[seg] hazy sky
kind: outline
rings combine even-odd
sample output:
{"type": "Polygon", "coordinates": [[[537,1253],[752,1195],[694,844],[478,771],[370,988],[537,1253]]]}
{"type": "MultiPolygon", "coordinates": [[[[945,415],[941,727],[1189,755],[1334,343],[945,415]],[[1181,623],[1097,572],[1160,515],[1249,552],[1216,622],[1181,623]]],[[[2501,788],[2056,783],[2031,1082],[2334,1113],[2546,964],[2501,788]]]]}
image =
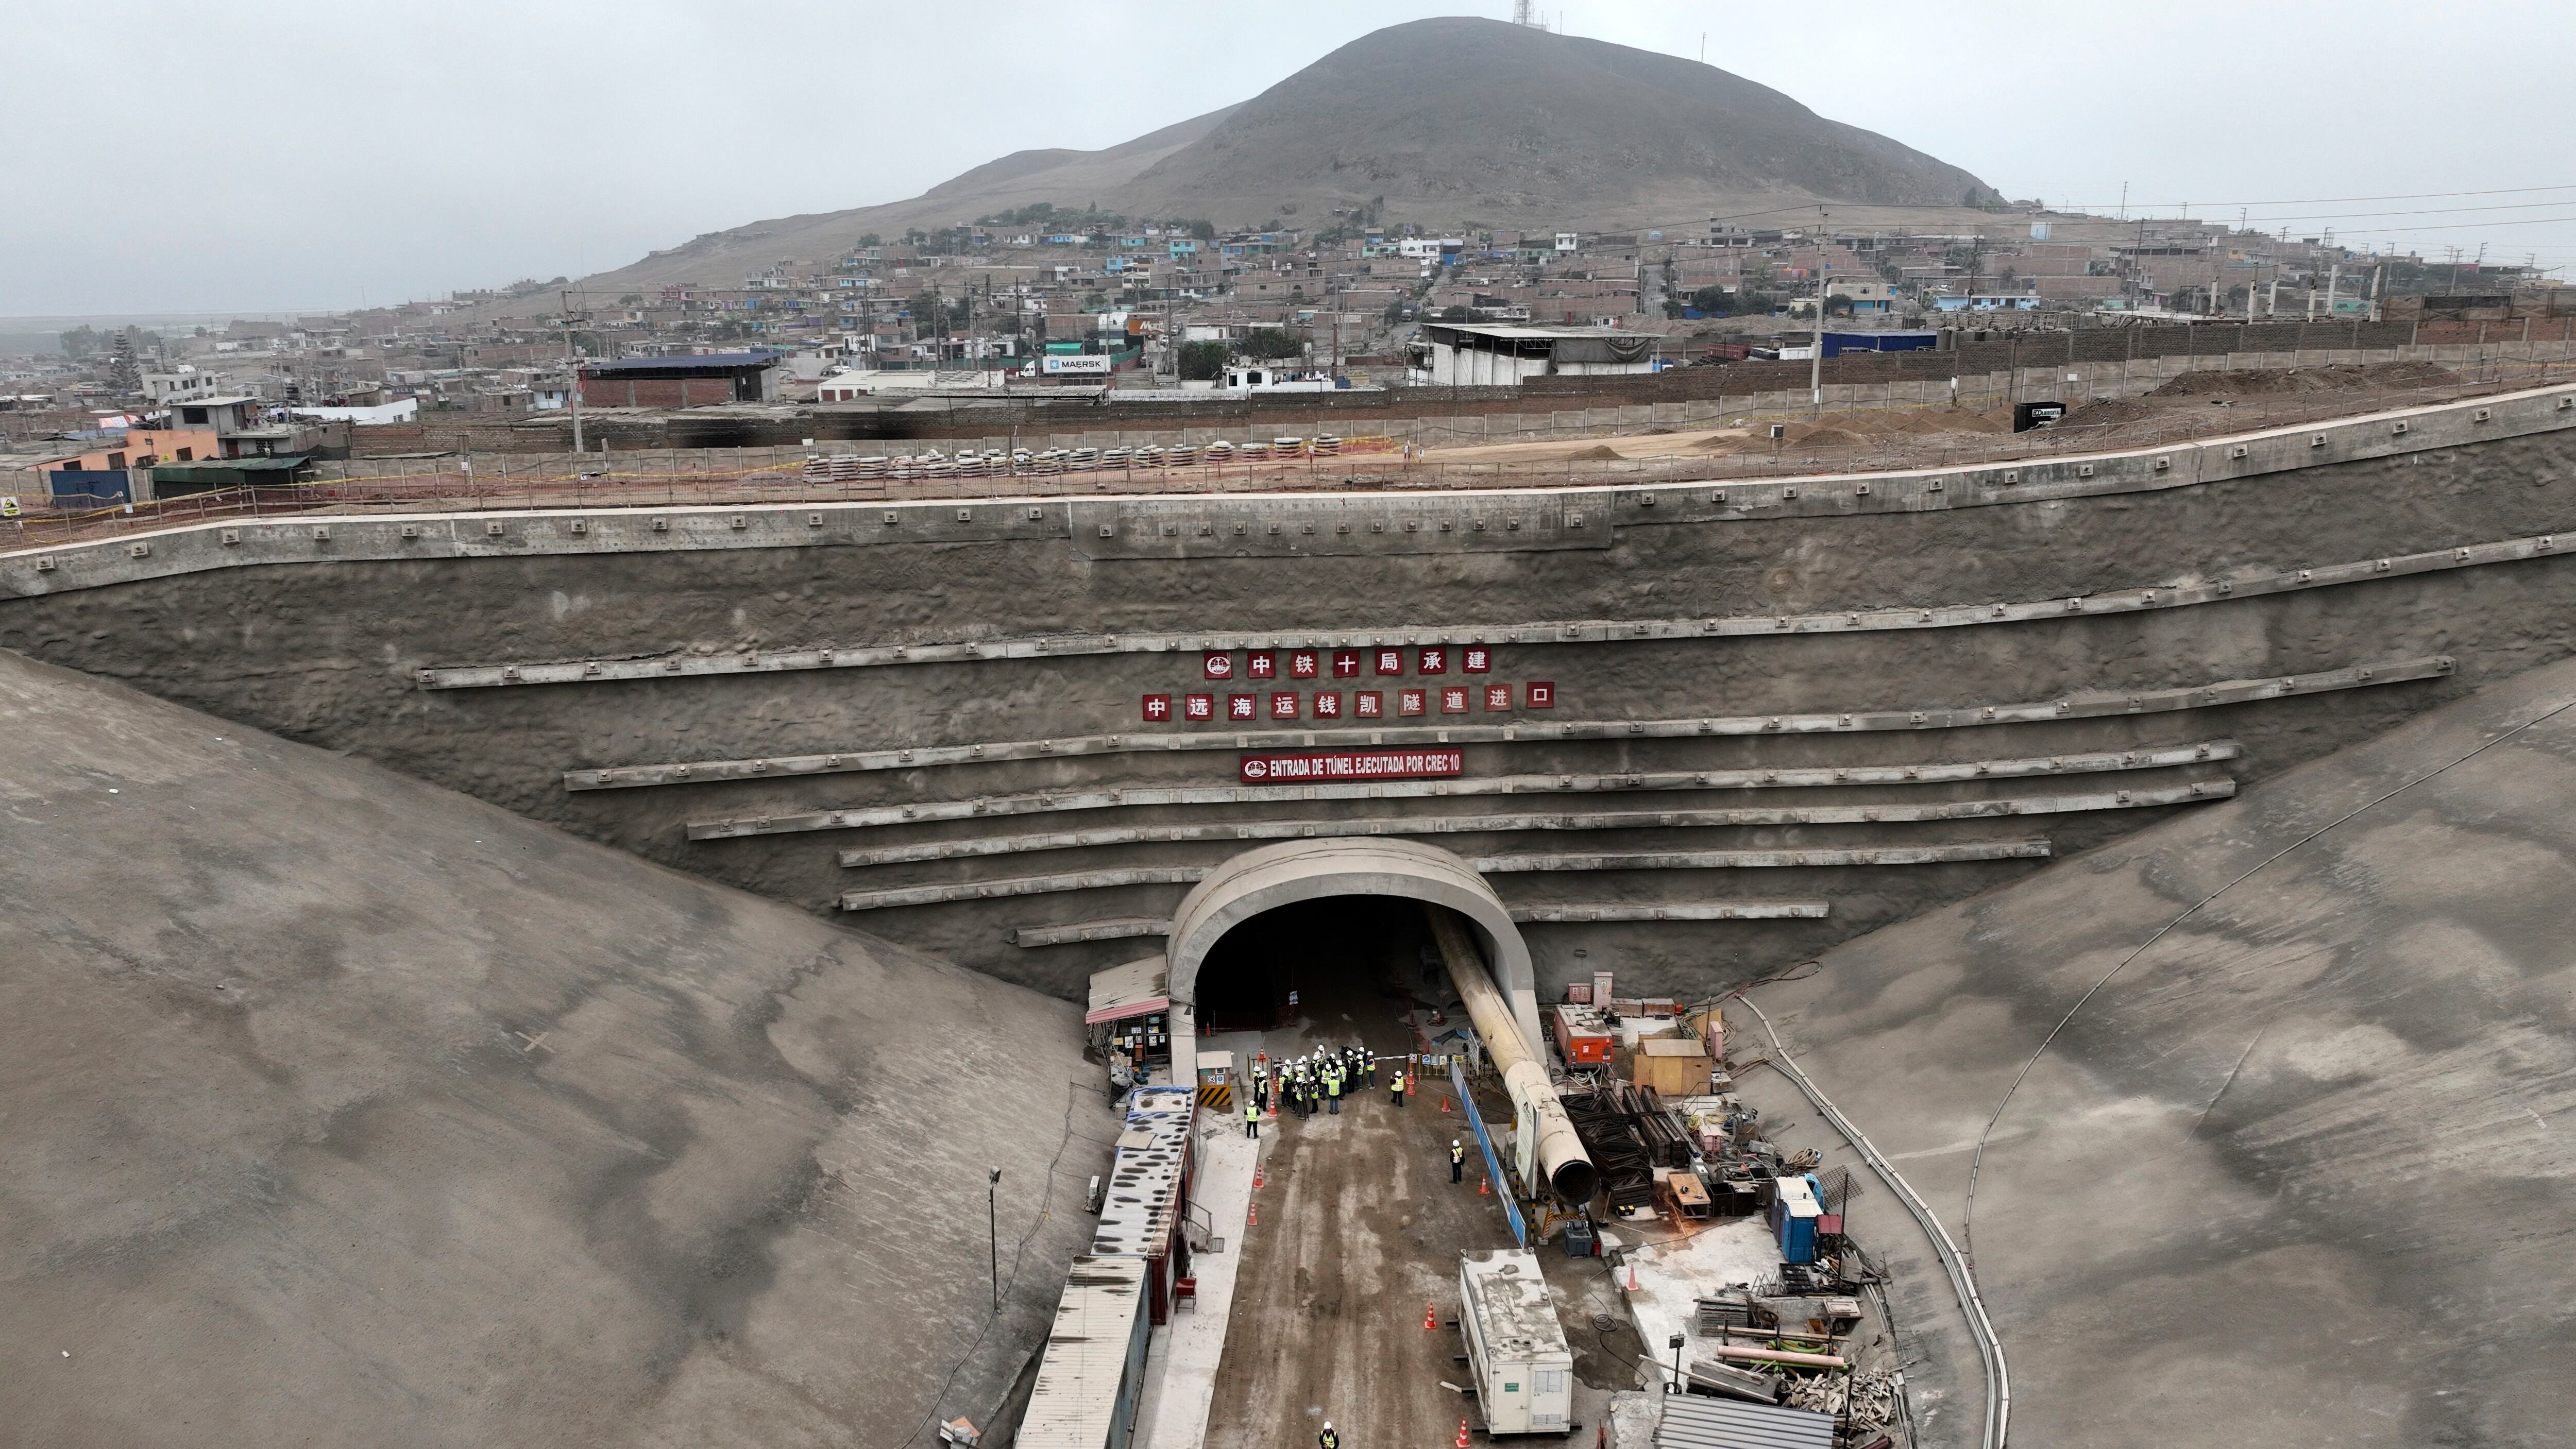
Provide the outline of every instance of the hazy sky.
{"type": "MultiPolygon", "coordinates": [[[[763,218],[896,200],[1014,148],[1103,146],[1247,97],[1375,27],[1439,13],[1508,16],[1509,2],[1089,0],[1082,4],[538,3],[159,5],[26,0],[0,8],[0,316],[337,308],[612,267],[694,235],[763,218]]],[[[2490,249],[2490,256],[2576,265],[2576,93],[2565,64],[2568,4],[2155,0],[2155,4],[1844,2],[1825,8],[1670,0],[1539,0],[1555,29],[1674,54],[1705,59],[1975,172],[2010,195],[2111,208],[2127,182],[2132,206],[2286,221],[2300,234],[2490,249]]]]}

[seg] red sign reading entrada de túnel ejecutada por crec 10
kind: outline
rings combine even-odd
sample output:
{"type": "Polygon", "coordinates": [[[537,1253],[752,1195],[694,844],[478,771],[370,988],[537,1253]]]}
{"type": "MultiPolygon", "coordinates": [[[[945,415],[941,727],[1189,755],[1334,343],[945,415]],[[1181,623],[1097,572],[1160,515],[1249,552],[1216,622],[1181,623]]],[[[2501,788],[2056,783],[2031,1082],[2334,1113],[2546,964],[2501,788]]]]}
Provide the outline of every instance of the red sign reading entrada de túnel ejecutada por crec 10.
{"type": "Polygon", "coordinates": [[[1294,784],[1324,782],[1455,777],[1463,774],[1463,751],[1452,747],[1427,749],[1382,749],[1314,751],[1280,754],[1245,755],[1239,760],[1240,779],[1247,784],[1294,784]]]}

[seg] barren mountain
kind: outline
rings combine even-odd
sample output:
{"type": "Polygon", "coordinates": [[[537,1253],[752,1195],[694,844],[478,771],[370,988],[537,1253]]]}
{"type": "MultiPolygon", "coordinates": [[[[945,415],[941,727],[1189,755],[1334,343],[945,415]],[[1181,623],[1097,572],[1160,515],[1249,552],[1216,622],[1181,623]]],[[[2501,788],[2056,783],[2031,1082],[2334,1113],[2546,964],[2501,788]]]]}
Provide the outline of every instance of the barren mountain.
{"type": "Polygon", "coordinates": [[[1250,100],[1099,151],[1029,149],[986,163],[905,202],[766,221],[709,235],[588,282],[609,289],[687,280],[719,283],[782,260],[825,263],[872,234],[959,224],[1037,202],[1144,217],[1207,218],[1221,227],[1256,226],[1278,217],[1315,223],[1336,208],[1377,203],[1380,221],[1437,227],[1566,225],[1589,229],[1692,224],[1709,215],[1787,209],[1831,200],[1854,222],[1881,208],[1906,208],[1918,224],[1938,222],[1919,208],[1960,209],[1996,195],[1980,178],[1885,137],[1821,117],[1788,95],[1711,66],[1657,53],[1479,19],[1443,18],[1387,27],[1344,46],[1250,100]]]}

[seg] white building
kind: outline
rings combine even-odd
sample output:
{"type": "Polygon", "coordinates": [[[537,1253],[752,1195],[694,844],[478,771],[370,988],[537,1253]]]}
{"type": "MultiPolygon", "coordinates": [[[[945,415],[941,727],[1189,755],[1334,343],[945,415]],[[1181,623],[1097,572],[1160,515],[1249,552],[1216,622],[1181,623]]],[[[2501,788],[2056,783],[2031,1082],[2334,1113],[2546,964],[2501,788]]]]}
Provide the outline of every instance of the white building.
{"type": "Polygon", "coordinates": [[[1571,232],[1560,232],[1555,234],[1554,248],[1556,252],[1563,254],[1579,252],[1579,234],[1571,232]]]}
{"type": "Polygon", "coordinates": [[[224,392],[227,379],[224,374],[201,371],[192,366],[183,365],[173,372],[147,372],[142,375],[143,389],[149,399],[159,405],[207,399],[224,392]]]}
{"type": "Polygon", "coordinates": [[[1653,347],[1659,335],[1605,326],[1579,327],[1539,327],[1515,325],[1434,323],[1422,329],[1428,354],[1423,369],[1425,382],[1451,386],[1513,386],[1533,376],[1649,373],[1655,370],[1653,347]]]}

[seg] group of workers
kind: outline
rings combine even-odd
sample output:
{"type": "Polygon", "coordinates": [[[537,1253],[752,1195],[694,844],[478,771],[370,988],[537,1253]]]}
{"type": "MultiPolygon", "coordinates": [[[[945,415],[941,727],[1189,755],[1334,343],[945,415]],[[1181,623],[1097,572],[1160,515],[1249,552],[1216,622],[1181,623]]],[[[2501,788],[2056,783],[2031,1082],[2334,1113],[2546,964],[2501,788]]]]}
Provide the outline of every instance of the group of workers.
{"type": "MultiPolygon", "coordinates": [[[[1319,1108],[1338,1116],[1343,1098],[1377,1083],[1379,1062],[1375,1053],[1357,1044],[1336,1051],[1319,1051],[1253,1068],[1247,1075],[1244,1105],[1245,1136],[1258,1138],[1261,1117],[1276,1110],[1310,1119],[1319,1108]]],[[[1395,1060],[1387,1084],[1393,1106],[1402,1107],[1411,1084],[1405,1062],[1395,1060]]]]}

